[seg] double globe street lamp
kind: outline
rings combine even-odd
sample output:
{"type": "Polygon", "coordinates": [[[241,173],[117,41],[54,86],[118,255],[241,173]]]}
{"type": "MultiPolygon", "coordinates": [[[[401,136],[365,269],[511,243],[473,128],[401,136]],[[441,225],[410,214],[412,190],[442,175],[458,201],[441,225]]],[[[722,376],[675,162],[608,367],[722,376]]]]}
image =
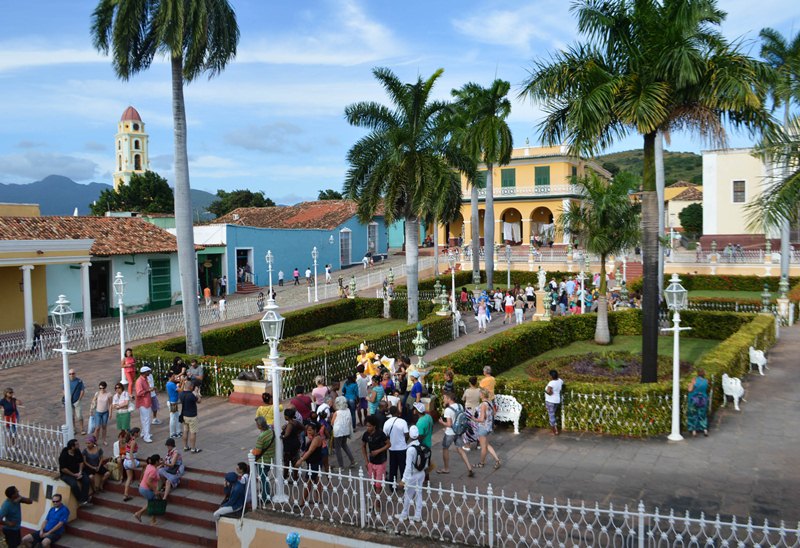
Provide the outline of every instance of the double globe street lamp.
{"type": "Polygon", "coordinates": [[[69,355],[77,351],[67,349],[68,338],[67,333],[72,325],[74,318],[74,312],[71,308],[66,296],[62,294],[59,297],[50,313],[54,327],[59,332],[61,348],[54,351],[62,353],[62,370],[64,397],[65,425],[64,430],[64,446],[69,440],[74,439],[74,429],[72,396],[70,388],[69,369],[69,355]]]}
{"type": "Polygon", "coordinates": [[[680,327],[680,311],[686,309],[688,302],[688,291],[680,284],[680,280],[677,274],[673,273],[669,285],[664,293],[668,308],[673,311],[673,328],[663,328],[662,331],[672,331],[674,336],[673,351],[672,421],[671,432],[668,437],[668,441],[680,441],[684,439],[680,433],[680,343],[679,339],[680,331],[692,329],[688,327],[680,327]]]}
{"type": "Polygon", "coordinates": [[[125,356],[125,340],[124,317],[124,311],[123,300],[126,282],[124,280],[124,276],[118,271],[112,284],[114,292],[118,299],[119,319],[120,347],[120,359],[123,366],[121,369],[121,376],[120,383],[127,387],[128,381],[125,374],[124,362],[125,356]]]}

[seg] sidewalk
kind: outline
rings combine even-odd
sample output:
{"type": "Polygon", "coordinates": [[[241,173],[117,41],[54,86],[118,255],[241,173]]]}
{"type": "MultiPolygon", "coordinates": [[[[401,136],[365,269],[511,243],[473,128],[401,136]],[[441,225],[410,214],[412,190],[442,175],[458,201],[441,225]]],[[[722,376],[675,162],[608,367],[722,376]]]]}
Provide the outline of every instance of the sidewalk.
{"type": "MultiPolygon", "coordinates": [[[[770,352],[766,377],[753,374],[744,379],[747,401],[737,413],[730,405],[716,414],[708,437],[690,438],[678,443],[668,443],[665,438],[633,439],[566,432],[556,438],[546,430],[526,429],[517,437],[504,425],[490,438],[504,464],[497,472],[489,468],[476,471],[476,479],[466,478],[466,472],[455,454],[451,454],[451,473],[446,476],[434,474],[432,481],[470,490],[491,483],[495,493],[530,495],[531,499],[584,501],[635,507],[641,499],[649,508],[673,509],[681,514],[688,510],[696,518],[703,511],[707,517],[735,515],[776,524],[781,520],[794,527],[800,519],[798,457],[800,438],[800,393],[797,378],[796,356],[800,353],[800,326],[782,329],[782,338],[770,352]]],[[[231,470],[237,461],[244,461],[257,436],[254,408],[229,404],[222,398],[208,398],[200,404],[198,445],[204,452],[184,457],[188,466],[223,471],[231,470]]],[[[62,421],[60,360],[51,360],[4,371],[3,385],[14,387],[23,404],[21,420],[56,424],[62,421]]],[[[74,355],[69,362],[83,379],[90,399],[99,380],[115,381],[119,375],[117,347],[74,355]]],[[[425,355],[431,360],[489,335],[478,335],[473,317],[465,315],[470,334],[425,355]]],[[[164,424],[153,428],[155,443],[142,448],[142,454],[162,452],[168,426],[164,424]]],[[[441,428],[437,425],[434,435],[433,460],[441,466],[441,428]]],[[[361,464],[360,437],[364,429],[358,429],[350,446],[361,464]]],[[[490,335],[509,328],[499,319],[489,324],[490,335]]],[[[471,462],[478,462],[477,452],[468,453],[471,462]]]]}

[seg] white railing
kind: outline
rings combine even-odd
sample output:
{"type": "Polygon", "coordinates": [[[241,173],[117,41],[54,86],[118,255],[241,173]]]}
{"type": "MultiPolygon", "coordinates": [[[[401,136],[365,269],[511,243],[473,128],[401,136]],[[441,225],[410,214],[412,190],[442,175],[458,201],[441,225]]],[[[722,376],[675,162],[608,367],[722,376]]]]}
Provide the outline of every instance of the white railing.
{"type": "MultiPolygon", "coordinates": [[[[403,508],[403,496],[396,491],[393,483],[369,478],[361,468],[358,472],[319,472],[318,484],[311,488],[307,471],[300,471],[300,481],[285,483],[288,500],[281,502],[270,500],[258,484],[264,465],[251,462],[254,469],[250,477],[252,501],[261,509],[304,518],[376,530],[441,542],[490,547],[543,546],[757,546],[800,547],[800,530],[781,525],[757,524],[750,518],[708,519],[701,513],[699,517],[657,509],[649,513],[641,500],[635,507],[565,502],[538,500],[502,491],[496,495],[490,483],[485,489],[435,485],[419,486],[422,500],[421,520],[397,519],[403,508]]],[[[297,477],[298,470],[272,465],[267,473],[271,494],[276,493],[276,473],[297,477]]]]}
{"type": "MultiPolygon", "coordinates": [[[[717,249],[715,253],[711,253],[711,249],[701,249],[700,251],[678,250],[671,253],[667,258],[669,262],[692,263],[711,263],[711,256],[715,256],[717,264],[729,264],[760,265],[768,263],[775,264],[779,264],[781,259],[781,255],[779,251],[770,251],[767,261],[766,250],[760,249],[744,249],[740,251],[726,251],[723,249],[717,249]]],[[[790,263],[795,264],[800,263],[800,251],[793,251],[790,256],[790,263]]]]}
{"type": "MultiPolygon", "coordinates": [[[[5,369],[53,357],[53,350],[61,345],[58,333],[49,330],[44,333],[34,346],[27,343],[22,335],[0,341],[0,369],[5,369]]],[[[125,317],[125,329],[126,341],[135,341],[184,330],[184,317],[182,311],[125,317]]],[[[120,340],[119,331],[119,322],[104,322],[93,325],[91,335],[87,336],[82,324],[77,324],[68,331],[68,348],[80,352],[118,345],[120,340]]],[[[256,295],[228,301],[224,312],[214,307],[200,306],[200,326],[213,324],[218,321],[236,319],[253,315],[259,312],[256,295]]]]}
{"type": "Polygon", "coordinates": [[[54,426],[24,423],[14,424],[0,422],[0,460],[8,461],[47,470],[58,471],[58,458],[62,449],[66,444],[60,427],[54,426]]]}
{"type": "MultiPolygon", "coordinates": [[[[566,195],[574,195],[579,196],[583,193],[580,185],[568,184],[553,184],[549,185],[520,186],[508,187],[495,187],[493,197],[522,196],[566,195]]],[[[478,199],[485,199],[487,193],[485,188],[478,190],[478,199]]],[[[469,200],[469,193],[466,193],[464,198],[469,200]]]]}

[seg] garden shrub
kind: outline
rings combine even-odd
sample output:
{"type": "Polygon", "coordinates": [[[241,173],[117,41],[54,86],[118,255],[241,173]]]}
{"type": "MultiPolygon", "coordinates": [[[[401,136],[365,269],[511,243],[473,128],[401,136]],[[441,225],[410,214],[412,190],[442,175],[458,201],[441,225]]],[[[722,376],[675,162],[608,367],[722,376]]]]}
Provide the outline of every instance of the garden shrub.
{"type": "MultiPolygon", "coordinates": [[[[772,293],[778,292],[779,276],[764,277],[752,275],[711,275],[689,274],[680,274],[681,283],[687,291],[702,290],[747,291],[763,291],[765,282],[772,293]]],[[[628,285],[630,291],[641,291],[643,280],[639,278],[631,281],[628,285]]],[[[789,277],[790,287],[797,287],[800,282],[800,277],[789,277]]],[[[669,283],[669,278],[665,275],[665,288],[669,283]]]]}
{"type": "MultiPolygon", "coordinates": [[[[537,268],[541,265],[545,270],[547,265],[535,262],[534,271],[520,270],[511,270],[511,280],[512,286],[518,284],[523,288],[530,282],[534,287],[538,286],[537,268]]],[[[458,292],[462,286],[469,288],[474,285],[472,281],[472,269],[455,272],[455,285],[458,292]]],[[[496,287],[501,288],[505,288],[507,279],[506,270],[494,272],[494,282],[496,287]]],[[[547,270],[547,281],[554,277],[560,281],[563,277],[575,276],[578,272],[554,271],[547,270]]],[[[436,277],[419,280],[419,290],[433,290],[435,285],[436,277]]],[[[446,283],[447,288],[450,288],[451,279],[449,274],[443,274],[439,277],[440,283],[446,283]]],[[[481,284],[486,283],[486,274],[485,270],[480,270],[481,284]]],[[[395,285],[396,289],[400,291],[407,291],[406,285],[395,285]]]]}

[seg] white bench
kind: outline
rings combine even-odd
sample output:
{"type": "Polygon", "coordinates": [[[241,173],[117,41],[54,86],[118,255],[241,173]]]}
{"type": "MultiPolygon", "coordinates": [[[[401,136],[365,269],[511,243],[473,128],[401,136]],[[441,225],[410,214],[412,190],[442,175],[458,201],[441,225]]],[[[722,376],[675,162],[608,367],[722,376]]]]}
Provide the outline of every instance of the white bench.
{"type": "Polygon", "coordinates": [[[465,323],[463,319],[462,318],[460,311],[456,310],[454,319],[458,327],[459,331],[459,332],[463,329],[465,336],[467,333],[467,328],[465,323]]]}
{"type": "Polygon", "coordinates": [[[513,396],[496,394],[495,397],[495,401],[497,408],[494,419],[495,421],[506,422],[513,422],[514,426],[514,433],[519,435],[519,422],[522,410],[522,405],[513,396]]]}
{"type": "Polygon", "coordinates": [[[722,377],[723,400],[722,407],[725,407],[729,396],[733,398],[735,410],[739,411],[739,400],[745,402],[744,395],[745,391],[739,378],[733,377],[729,377],[725,372],[722,377]]]}
{"type": "Polygon", "coordinates": [[[763,350],[756,350],[753,346],[749,346],[749,360],[751,368],[752,369],[753,364],[757,365],[760,375],[764,376],[764,369],[767,368],[767,360],[763,350]]]}

